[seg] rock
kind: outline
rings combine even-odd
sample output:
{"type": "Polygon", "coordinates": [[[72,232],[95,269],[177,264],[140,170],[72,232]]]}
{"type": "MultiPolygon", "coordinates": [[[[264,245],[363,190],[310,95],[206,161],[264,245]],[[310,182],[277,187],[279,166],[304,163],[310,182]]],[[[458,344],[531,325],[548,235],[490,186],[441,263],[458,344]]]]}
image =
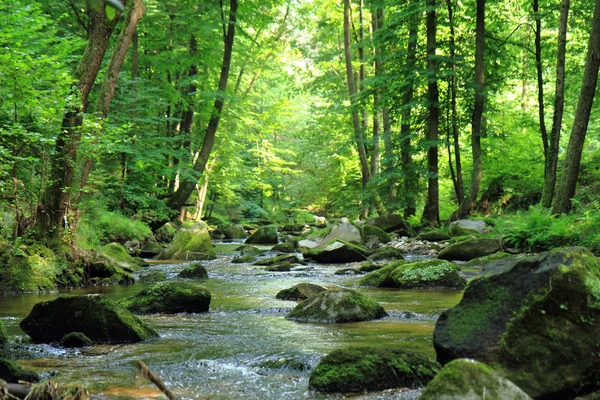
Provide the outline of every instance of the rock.
{"type": "Polygon", "coordinates": [[[259,255],[263,253],[263,250],[260,249],[254,246],[248,245],[244,245],[237,247],[235,250],[240,252],[241,255],[259,255]]]}
{"type": "Polygon", "coordinates": [[[389,233],[394,232],[398,233],[399,236],[415,237],[415,232],[410,226],[400,215],[391,213],[390,214],[386,214],[373,219],[367,220],[367,222],[365,223],[375,226],[384,231],[389,233]]]}
{"type": "Polygon", "coordinates": [[[415,389],[425,386],[435,375],[440,370],[440,365],[423,354],[397,349],[392,349],[385,347],[357,347],[353,346],[335,350],[324,357],[311,373],[309,380],[309,387],[322,392],[355,392],[376,391],[398,387],[415,389]]]}
{"type": "Polygon", "coordinates": [[[474,278],[469,284],[460,303],[442,314],[437,322],[434,334],[434,344],[439,362],[443,364],[458,358],[472,358],[491,364],[533,398],[562,398],[576,394],[582,395],[591,390],[600,379],[600,343],[597,339],[600,335],[600,275],[598,261],[586,248],[568,248],[521,258],[508,271],[474,278]]]}
{"type": "Polygon", "coordinates": [[[401,260],[382,267],[368,274],[359,281],[360,286],[383,287],[392,287],[394,284],[391,278],[391,273],[398,267],[409,262],[401,260]]]}
{"type": "Polygon", "coordinates": [[[256,257],[252,255],[248,254],[238,257],[236,257],[230,261],[233,263],[252,263],[256,261],[256,257]]]}
{"type": "Polygon", "coordinates": [[[291,263],[286,261],[278,263],[265,267],[265,271],[276,272],[287,272],[291,270],[291,263]]]}
{"type": "Polygon", "coordinates": [[[365,248],[370,249],[374,249],[380,247],[381,245],[389,243],[391,240],[390,236],[386,232],[375,226],[369,224],[365,224],[362,229],[362,244],[365,248]]]}
{"type": "Polygon", "coordinates": [[[375,251],[375,253],[369,256],[369,259],[373,261],[382,260],[404,260],[403,252],[393,247],[381,247],[375,251]]]}
{"type": "Polygon", "coordinates": [[[274,246],[271,250],[274,251],[278,251],[284,253],[291,253],[295,252],[298,246],[298,239],[292,236],[287,236],[284,242],[285,243],[280,243],[274,246]]]}
{"type": "Polygon", "coordinates": [[[247,237],[248,236],[245,230],[242,225],[238,223],[239,224],[232,224],[221,229],[223,233],[225,238],[230,240],[235,239],[243,239],[247,237]]]}
{"type": "Polygon", "coordinates": [[[393,270],[390,276],[393,287],[404,289],[442,288],[457,289],[465,288],[466,280],[459,275],[457,266],[444,260],[429,260],[412,263],[407,263],[400,265],[393,270]]]}
{"type": "Polygon", "coordinates": [[[291,264],[305,264],[305,262],[299,259],[296,255],[291,255],[286,254],[282,255],[279,255],[272,258],[267,259],[258,261],[254,263],[254,265],[263,266],[269,266],[282,263],[283,262],[287,262],[291,264]]]}
{"type": "MultiPolygon", "coordinates": [[[[34,383],[40,380],[39,376],[34,372],[25,370],[21,367],[12,361],[0,357],[0,379],[1,379],[9,383],[17,383],[21,381],[34,383]]],[[[4,392],[2,398],[8,399],[12,397],[4,397],[4,392]]]]}
{"type": "Polygon", "coordinates": [[[158,259],[165,260],[207,260],[215,258],[215,251],[207,227],[204,223],[198,223],[190,229],[183,229],[178,232],[170,245],[163,251],[159,254],[158,259]]]}
{"type": "Polygon", "coordinates": [[[316,241],[307,239],[303,239],[298,241],[298,248],[302,248],[311,249],[315,248],[319,246],[319,243],[316,241]]]}
{"type": "Polygon", "coordinates": [[[286,224],[280,229],[284,232],[288,232],[297,235],[302,233],[306,225],[302,224],[290,223],[292,224],[286,224]]]}
{"type": "Polygon", "coordinates": [[[318,285],[313,284],[309,283],[300,283],[288,289],[284,289],[277,293],[276,298],[283,300],[304,300],[311,296],[322,292],[326,290],[326,289],[318,285]]]}
{"type": "Polygon", "coordinates": [[[122,306],[135,313],[143,314],[158,313],[173,314],[187,312],[191,313],[208,312],[211,299],[211,293],[204,287],[188,281],[179,281],[175,282],[164,282],[156,284],[139,292],[135,295],[118,301],[122,306]]]}
{"type": "Polygon", "coordinates": [[[345,263],[350,262],[365,261],[367,257],[367,251],[359,246],[336,239],[324,245],[309,250],[303,254],[304,258],[313,260],[320,263],[345,263]]]}
{"type": "Polygon", "coordinates": [[[495,261],[507,258],[512,257],[512,255],[501,251],[496,253],[486,256],[476,258],[471,260],[464,264],[465,267],[483,267],[488,264],[495,261]]]}
{"type": "Polygon", "coordinates": [[[173,241],[179,229],[177,225],[169,221],[159,228],[154,234],[155,239],[160,242],[167,243],[173,241]]]}
{"type": "Polygon", "coordinates": [[[366,273],[374,271],[382,268],[384,266],[383,265],[372,263],[374,262],[368,261],[363,263],[362,263],[360,267],[359,266],[358,271],[362,273],[366,273]]]}
{"type": "Polygon", "coordinates": [[[469,239],[467,240],[450,245],[441,250],[438,254],[438,259],[469,261],[473,259],[485,256],[488,256],[501,250],[502,248],[500,240],[496,239],[469,239]]]}
{"type": "Polygon", "coordinates": [[[323,227],[327,225],[327,221],[325,217],[315,215],[314,218],[314,225],[318,227],[323,227]]]}
{"type": "Polygon", "coordinates": [[[91,346],[93,344],[92,340],[87,337],[84,333],[80,332],[72,332],[67,334],[62,337],[59,343],[60,346],[70,348],[78,348],[87,346],[91,346]]]}
{"type": "Polygon", "coordinates": [[[99,258],[84,266],[84,274],[87,282],[92,282],[95,280],[104,280],[108,283],[127,285],[135,283],[135,279],[131,273],[105,259],[99,258]]]}
{"type": "Polygon", "coordinates": [[[285,357],[271,356],[257,363],[252,364],[252,366],[264,369],[277,370],[283,370],[298,371],[300,372],[309,370],[310,366],[308,365],[302,360],[295,357],[285,357]]]}
{"type": "Polygon", "coordinates": [[[153,258],[157,256],[163,249],[161,245],[155,242],[147,242],[140,251],[139,256],[143,258],[153,258]]]}
{"type": "Polygon", "coordinates": [[[476,400],[499,399],[524,400],[531,400],[531,397],[524,392],[512,382],[502,377],[490,367],[480,362],[469,359],[457,359],[445,365],[427,386],[423,392],[419,400],[476,400]]]}
{"type": "Polygon", "coordinates": [[[371,298],[352,289],[335,288],[317,294],[308,298],[297,305],[291,312],[286,315],[286,319],[294,320],[304,322],[324,322],[339,323],[364,321],[382,318],[388,315],[381,305],[371,298]]]}
{"type": "Polygon", "coordinates": [[[8,341],[8,337],[7,330],[1,320],[0,323],[0,349],[4,348],[8,341]]]}
{"type": "Polygon", "coordinates": [[[449,226],[449,231],[452,236],[477,235],[481,235],[490,231],[484,221],[478,220],[458,220],[450,223],[449,226]]]}
{"type": "Polygon", "coordinates": [[[139,240],[131,240],[124,243],[123,242],[123,246],[126,250],[128,254],[133,255],[138,255],[141,249],[141,244],[139,240]]]}
{"type": "Polygon", "coordinates": [[[278,238],[277,225],[271,224],[269,225],[263,226],[256,230],[251,236],[246,239],[246,244],[278,244],[278,238]]]}
{"type": "Polygon", "coordinates": [[[45,343],[57,342],[65,335],[72,332],[81,332],[97,343],[126,343],[139,342],[159,335],[143,321],[115,302],[99,294],[91,295],[69,296],[60,296],[52,301],[37,303],[27,317],[20,324],[21,329],[36,342],[45,343]]]}
{"type": "Polygon", "coordinates": [[[330,231],[320,242],[320,244],[326,244],[335,239],[356,244],[360,244],[362,241],[362,236],[360,230],[350,222],[347,218],[343,217],[338,223],[332,226],[330,231]]]}
{"type": "Polygon", "coordinates": [[[148,274],[140,276],[139,281],[139,282],[146,283],[155,283],[167,280],[165,272],[159,271],[155,271],[148,274]]]}
{"type": "Polygon", "coordinates": [[[208,273],[205,267],[200,263],[195,263],[190,265],[180,272],[178,275],[179,278],[194,279],[204,279],[208,278],[208,273]]]}
{"type": "Polygon", "coordinates": [[[357,275],[360,273],[357,269],[351,268],[342,268],[335,271],[334,275],[357,275]]]}
{"type": "Polygon", "coordinates": [[[416,238],[418,240],[423,240],[433,242],[438,242],[448,240],[450,239],[450,237],[447,233],[436,230],[432,230],[432,231],[423,232],[419,234],[416,238]]]}
{"type": "Polygon", "coordinates": [[[225,234],[218,228],[214,228],[216,229],[209,229],[209,234],[211,239],[214,240],[221,240],[225,239],[225,234]]]}

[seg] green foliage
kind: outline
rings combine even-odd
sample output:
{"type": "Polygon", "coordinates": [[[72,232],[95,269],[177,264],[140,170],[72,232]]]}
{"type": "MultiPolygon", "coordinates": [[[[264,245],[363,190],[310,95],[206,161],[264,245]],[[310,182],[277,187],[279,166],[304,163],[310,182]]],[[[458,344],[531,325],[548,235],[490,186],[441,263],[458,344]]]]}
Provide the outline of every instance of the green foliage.
{"type": "Polygon", "coordinates": [[[152,233],[149,227],[143,222],[126,217],[119,213],[107,211],[101,208],[90,208],[79,224],[76,235],[76,243],[81,249],[89,250],[97,247],[102,244],[113,242],[125,243],[126,241],[137,240],[142,242],[152,237],[152,233]]]}

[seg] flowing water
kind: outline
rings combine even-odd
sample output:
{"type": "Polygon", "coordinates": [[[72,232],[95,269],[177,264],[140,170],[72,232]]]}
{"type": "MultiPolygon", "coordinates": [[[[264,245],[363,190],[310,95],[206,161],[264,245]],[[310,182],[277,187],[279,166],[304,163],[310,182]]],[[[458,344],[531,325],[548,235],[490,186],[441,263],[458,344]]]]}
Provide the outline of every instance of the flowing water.
{"type": "MultiPolygon", "coordinates": [[[[236,245],[216,245],[220,255],[217,260],[205,262],[210,278],[202,281],[212,294],[210,312],[201,314],[157,315],[143,316],[144,320],[160,334],[159,338],[136,344],[122,345],[99,345],[83,349],[65,349],[48,345],[32,344],[18,326],[21,319],[27,315],[35,303],[52,299],[59,294],[30,294],[0,297],[0,317],[9,331],[11,355],[23,367],[39,372],[61,383],[81,383],[100,395],[110,398],[162,398],[162,394],[147,383],[137,386],[135,372],[136,360],[143,360],[180,399],[335,399],[343,396],[321,394],[308,390],[308,376],[321,357],[336,348],[348,345],[368,345],[398,347],[423,351],[434,357],[432,334],[438,314],[457,303],[462,295],[459,291],[358,289],[381,303],[390,316],[381,320],[346,324],[306,324],[286,320],[284,316],[297,303],[274,299],[277,292],[301,282],[315,283],[322,286],[335,285],[354,288],[360,278],[353,275],[334,275],[337,269],[348,265],[329,266],[310,264],[288,272],[265,272],[262,266],[229,263],[236,245]]],[[[147,285],[138,283],[129,287],[111,286],[74,290],[68,293],[102,293],[115,300],[134,294],[147,285]]],[[[152,264],[138,273],[145,274],[155,271],[165,271],[168,279],[176,279],[177,274],[190,263],[152,264]]],[[[397,390],[358,396],[362,399],[401,399],[418,397],[418,392],[397,390]]]]}

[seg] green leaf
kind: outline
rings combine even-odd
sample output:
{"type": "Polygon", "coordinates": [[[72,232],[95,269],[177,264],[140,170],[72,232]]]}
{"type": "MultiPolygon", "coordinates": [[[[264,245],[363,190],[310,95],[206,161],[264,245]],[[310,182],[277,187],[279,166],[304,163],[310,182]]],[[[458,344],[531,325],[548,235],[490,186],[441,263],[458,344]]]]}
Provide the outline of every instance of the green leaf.
{"type": "Polygon", "coordinates": [[[116,9],[111,6],[107,5],[105,8],[106,15],[107,19],[111,21],[116,17],[117,11],[116,9]]]}

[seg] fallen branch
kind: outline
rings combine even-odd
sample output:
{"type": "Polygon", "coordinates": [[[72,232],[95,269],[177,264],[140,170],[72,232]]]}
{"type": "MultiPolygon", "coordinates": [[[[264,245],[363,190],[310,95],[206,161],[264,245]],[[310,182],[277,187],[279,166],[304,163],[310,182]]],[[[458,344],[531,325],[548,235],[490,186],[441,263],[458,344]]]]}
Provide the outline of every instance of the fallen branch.
{"type": "Polygon", "coordinates": [[[142,376],[148,379],[162,391],[166,395],[169,400],[177,400],[175,396],[166,386],[160,379],[157,375],[150,371],[144,362],[138,359],[136,369],[139,370],[142,376]]]}

